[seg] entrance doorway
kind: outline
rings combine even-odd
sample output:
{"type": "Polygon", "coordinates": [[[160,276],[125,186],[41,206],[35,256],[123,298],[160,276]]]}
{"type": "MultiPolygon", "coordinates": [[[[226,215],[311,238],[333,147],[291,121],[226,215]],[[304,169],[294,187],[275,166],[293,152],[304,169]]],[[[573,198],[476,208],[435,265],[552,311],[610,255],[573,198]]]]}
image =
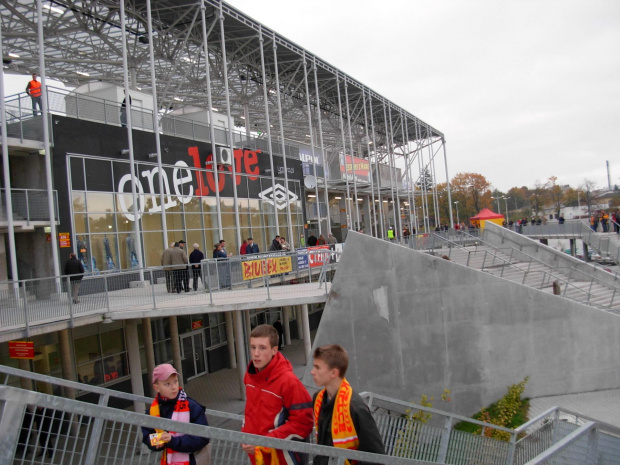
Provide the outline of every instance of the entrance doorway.
{"type": "Polygon", "coordinates": [[[189,333],[181,336],[182,362],[182,367],[184,379],[184,383],[207,372],[207,366],[205,350],[203,330],[195,332],[189,333]]]}

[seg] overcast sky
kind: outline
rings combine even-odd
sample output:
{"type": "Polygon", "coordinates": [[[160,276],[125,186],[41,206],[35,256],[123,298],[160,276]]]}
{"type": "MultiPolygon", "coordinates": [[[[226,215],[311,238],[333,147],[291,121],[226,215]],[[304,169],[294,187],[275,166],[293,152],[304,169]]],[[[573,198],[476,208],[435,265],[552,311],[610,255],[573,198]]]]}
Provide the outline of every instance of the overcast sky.
{"type": "Polygon", "coordinates": [[[345,72],[445,134],[450,176],[463,172],[478,172],[499,189],[505,191],[514,186],[533,186],[537,180],[544,182],[551,176],[557,176],[559,183],[578,187],[586,177],[604,188],[607,184],[606,160],[610,161],[612,184],[620,184],[620,0],[383,0],[227,0],[230,4],[345,72]]]}

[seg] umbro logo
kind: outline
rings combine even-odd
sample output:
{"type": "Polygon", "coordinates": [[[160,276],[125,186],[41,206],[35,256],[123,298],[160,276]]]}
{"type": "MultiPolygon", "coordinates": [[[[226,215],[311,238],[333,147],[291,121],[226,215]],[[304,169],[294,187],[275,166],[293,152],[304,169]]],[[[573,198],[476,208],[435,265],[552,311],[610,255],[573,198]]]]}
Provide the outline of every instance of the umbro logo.
{"type": "Polygon", "coordinates": [[[286,189],[285,187],[278,183],[273,186],[259,193],[258,195],[260,199],[275,206],[279,210],[285,209],[287,205],[294,202],[298,200],[298,196],[294,193],[286,189]]]}

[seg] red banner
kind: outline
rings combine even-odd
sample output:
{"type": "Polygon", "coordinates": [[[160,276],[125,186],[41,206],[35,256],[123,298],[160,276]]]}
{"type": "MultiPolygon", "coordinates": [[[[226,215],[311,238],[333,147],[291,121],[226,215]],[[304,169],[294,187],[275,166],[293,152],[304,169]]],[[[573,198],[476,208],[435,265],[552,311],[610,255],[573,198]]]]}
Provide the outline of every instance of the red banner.
{"type": "Polygon", "coordinates": [[[22,341],[9,341],[9,354],[10,358],[17,359],[34,359],[35,355],[34,350],[34,342],[22,341]]]}
{"type": "Polygon", "coordinates": [[[308,247],[308,260],[310,268],[323,266],[324,262],[329,260],[329,253],[329,246],[325,245],[320,245],[322,246],[308,247]]]}

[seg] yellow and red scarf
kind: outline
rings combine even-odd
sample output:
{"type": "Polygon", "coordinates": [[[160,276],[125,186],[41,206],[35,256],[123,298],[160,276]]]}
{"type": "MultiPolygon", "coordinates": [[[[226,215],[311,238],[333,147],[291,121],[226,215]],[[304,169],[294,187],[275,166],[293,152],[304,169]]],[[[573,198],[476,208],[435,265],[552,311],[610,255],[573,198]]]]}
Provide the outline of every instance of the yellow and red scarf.
{"type": "MultiPolygon", "coordinates": [[[[189,401],[185,392],[181,389],[178,396],[171,419],[178,422],[190,423],[190,416],[189,401]]],[[[169,448],[164,448],[161,460],[159,465],[190,465],[190,454],[176,451],[169,448]]],[[[157,396],[151,405],[149,413],[152,416],[160,417],[159,396],[157,396]]],[[[170,431],[171,436],[182,436],[184,433],[177,433],[170,431]]],[[[164,430],[156,429],[158,433],[164,432],[164,430]]]]}
{"type": "MultiPolygon", "coordinates": [[[[359,449],[359,440],[352,419],[350,411],[351,399],[353,391],[346,379],[343,380],[334,400],[334,407],[332,415],[331,433],[334,447],[353,450],[359,449]]],[[[321,408],[326,390],[322,389],[315,399],[314,408],[315,429],[318,439],[318,421],[321,408]]],[[[353,464],[357,462],[346,460],[346,464],[353,464]]]]}

